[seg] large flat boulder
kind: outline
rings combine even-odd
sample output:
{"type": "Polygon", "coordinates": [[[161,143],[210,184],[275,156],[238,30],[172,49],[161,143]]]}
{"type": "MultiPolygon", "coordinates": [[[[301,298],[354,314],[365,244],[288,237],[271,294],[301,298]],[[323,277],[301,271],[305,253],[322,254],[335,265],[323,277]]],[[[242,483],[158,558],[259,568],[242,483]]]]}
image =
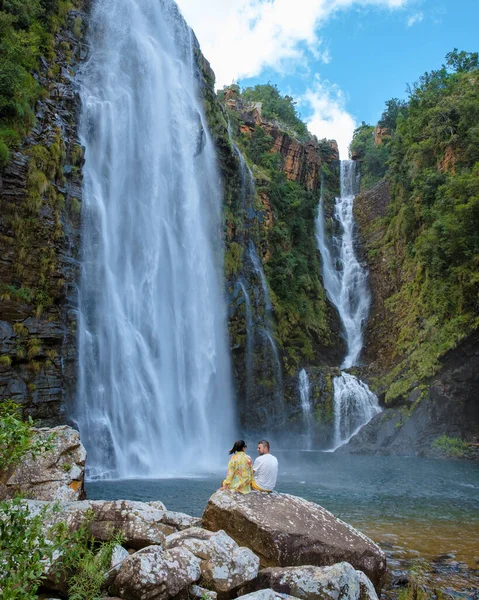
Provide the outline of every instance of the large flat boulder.
{"type": "Polygon", "coordinates": [[[34,429],[34,441],[48,441],[52,449],[35,456],[27,454],[20,464],[6,472],[0,473],[0,499],[10,499],[18,495],[38,500],[49,501],[73,501],[81,499],[83,492],[86,451],[80,440],[79,433],[71,427],[65,426],[58,427],[34,429]]]}
{"type": "Polygon", "coordinates": [[[386,556],[373,541],[317,504],[292,495],[275,493],[269,494],[254,492],[245,495],[226,490],[219,490],[210,498],[202,519],[203,527],[212,531],[223,530],[239,544],[251,548],[260,558],[262,567],[311,565],[316,566],[330,566],[343,561],[350,563],[354,568],[364,572],[379,592],[383,584],[386,570],[386,556]]]}

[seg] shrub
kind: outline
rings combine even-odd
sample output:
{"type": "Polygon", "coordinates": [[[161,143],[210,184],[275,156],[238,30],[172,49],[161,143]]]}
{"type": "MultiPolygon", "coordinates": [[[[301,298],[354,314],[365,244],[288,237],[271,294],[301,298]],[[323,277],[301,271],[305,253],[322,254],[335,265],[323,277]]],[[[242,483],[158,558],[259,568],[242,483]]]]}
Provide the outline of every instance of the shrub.
{"type": "Polygon", "coordinates": [[[447,456],[454,457],[461,457],[468,452],[468,444],[459,438],[455,437],[450,437],[445,434],[434,440],[433,444],[433,448],[437,450],[441,453],[447,456]]]}
{"type": "Polygon", "coordinates": [[[19,406],[10,400],[0,403],[0,472],[12,467],[16,466],[27,453],[34,456],[46,451],[51,450],[53,438],[41,439],[33,440],[33,422],[30,416],[25,422],[21,417],[21,410],[19,406]]]}

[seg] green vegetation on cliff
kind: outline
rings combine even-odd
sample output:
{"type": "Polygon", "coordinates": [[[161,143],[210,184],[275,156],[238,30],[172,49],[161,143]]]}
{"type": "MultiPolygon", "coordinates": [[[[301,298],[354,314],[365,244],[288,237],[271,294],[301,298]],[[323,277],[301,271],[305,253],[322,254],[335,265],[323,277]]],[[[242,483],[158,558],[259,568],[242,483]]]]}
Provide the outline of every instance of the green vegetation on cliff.
{"type": "Polygon", "coordinates": [[[307,139],[310,135],[306,125],[300,118],[295,107],[296,103],[292,97],[288,95],[282,96],[276,85],[270,83],[244,88],[241,94],[245,102],[262,102],[262,114],[267,119],[279,121],[283,126],[287,125],[302,139],[307,139]]]}
{"type": "Polygon", "coordinates": [[[394,333],[393,360],[397,365],[383,382],[389,388],[385,399],[391,401],[404,396],[417,382],[434,374],[439,366],[439,358],[479,325],[479,71],[478,54],[454,51],[446,55],[446,65],[438,70],[426,73],[411,88],[407,102],[390,100],[379,124],[380,141],[373,136],[374,128],[364,124],[356,130],[350,152],[362,161],[362,190],[367,190],[385,174],[390,187],[390,203],[385,216],[368,225],[364,232],[369,258],[384,262],[395,285],[395,291],[385,302],[396,328],[394,333]]]}
{"type": "Polygon", "coordinates": [[[40,57],[44,56],[49,60],[54,59],[54,34],[64,20],[67,13],[74,4],[66,0],[3,0],[0,4],[0,54],[2,58],[0,62],[0,168],[8,161],[10,149],[17,147],[34,122],[34,105],[44,92],[32,73],[38,69],[40,57]]]}
{"type": "MultiPolygon", "coordinates": [[[[301,363],[318,361],[318,346],[325,347],[332,344],[333,338],[330,327],[326,296],[320,277],[320,266],[315,234],[315,227],[320,191],[320,171],[313,186],[307,186],[292,175],[287,175],[284,166],[289,157],[280,154],[274,136],[284,136],[283,145],[287,146],[290,140],[300,147],[299,139],[313,140],[306,127],[296,114],[293,98],[281,95],[275,85],[268,84],[246,89],[241,92],[238,87],[233,88],[240,110],[228,110],[234,138],[249,164],[255,178],[257,196],[255,208],[260,216],[257,223],[250,230],[257,248],[262,248],[264,269],[274,309],[275,336],[283,351],[283,359],[286,372],[292,375],[301,363]],[[261,102],[261,116],[265,123],[255,124],[250,120],[245,124],[241,106],[247,111],[252,102],[261,102]]],[[[326,161],[332,160],[333,151],[330,144],[325,139],[320,143],[314,140],[317,162],[327,168],[326,161]]],[[[234,262],[240,268],[227,251],[227,272],[231,272],[230,264],[234,262]]],[[[233,211],[231,224],[227,228],[240,227],[233,211]]],[[[308,160],[305,154],[302,160],[308,160]]],[[[219,96],[224,98],[224,92],[219,96]]]]}

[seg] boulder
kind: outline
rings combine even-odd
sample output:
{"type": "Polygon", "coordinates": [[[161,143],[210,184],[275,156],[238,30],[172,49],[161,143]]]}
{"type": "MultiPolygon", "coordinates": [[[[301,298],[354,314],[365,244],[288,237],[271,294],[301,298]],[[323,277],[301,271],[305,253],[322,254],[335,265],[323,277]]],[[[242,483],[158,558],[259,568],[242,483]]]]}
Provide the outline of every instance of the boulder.
{"type": "Polygon", "coordinates": [[[82,498],[84,481],[84,471],[86,456],[86,451],[80,440],[79,433],[71,427],[65,426],[50,428],[35,429],[34,439],[46,441],[50,438],[52,449],[35,457],[27,455],[18,466],[0,475],[0,499],[10,499],[18,495],[38,500],[51,501],[74,501],[82,498]]]}
{"type": "Polygon", "coordinates": [[[184,513],[166,510],[161,522],[174,528],[178,531],[182,531],[191,527],[201,527],[201,518],[191,516],[184,513]]]}
{"type": "MultiPolygon", "coordinates": [[[[60,522],[65,522],[70,531],[76,531],[84,522],[89,522],[91,534],[99,541],[108,541],[116,532],[122,532],[125,538],[124,546],[138,550],[150,545],[162,544],[166,536],[175,532],[173,528],[161,522],[165,511],[153,508],[146,503],[122,500],[116,501],[85,501],[65,503],[58,503],[56,511],[50,511],[45,520],[45,526],[48,528],[60,522]]],[[[38,514],[47,503],[38,501],[26,501],[32,514],[38,514]]]]}
{"type": "Polygon", "coordinates": [[[277,592],[271,589],[263,589],[241,596],[242,599],[253,600],[291,600],[295,597],[283,593],[277,592]]]}
{"type": "Polygon", "coordinates": [[[381,591],[386,571],[386,556],[373,541],[317,504],[292,495],[275,493],[267,494],[256,492],[244,495],[227,490],[219,490],[210,498],[203,516],[203,526],[213,532],[222,529],[240,545],[248,545],[260,558],[262,567],[311,565],[316,566],[329,566],[342,561],[349,562],[356,569],[363,571],[373,583],[377,591],[381,591]]]}
{"type": "Polygon", "coordinates": [[[161,546],[155,545],[143,549],[126,558],[122,563],[118,574],[111,588],[112,593],[126,600],[163,600],[177,595],[185,588],[199,579],[201,574],[199,560],[185,548],[174,548],[164,551],[161,546]]]}
{"type": "Polygon", "coordinates": [[[207,589],[195,584],[194,584],[189,587],[188,592],[188,598],[195,598],[199,600],[217,600],[217,593],[211,590],[207,589]]]}
{"type": "Polygon", "coordinates": [[[379,600],[372,584],[362,572],[355,570],[348,562],[342,562],[328,567],[302,566],[277,568],[268,568],[261,571],[253,584],[256,588],[265,589],[269,588],[275,591],[306,600],[379,600]]]}
{"type": "Polygon", "coordinates": [[[222,530],[215,533],[197,527],[193,527],[166,537],[165,546],[170,549],[177,547],[186,548],[201,560],[201,584],[218,592],[228,592],[252,580],[257,576],[259,568],[259,559],[249,548],[239,547],[237,543],[222,530]]]}
{"type": "Polygon", "coordinates": [[[116,544],[113,549],[110,562],[110,568],[105,575],[105,579],[104,588],[107,588],[113,583],[116,576],[117,575],[124,560],[130,556],[129,552],[119,544],[116,544]]]}

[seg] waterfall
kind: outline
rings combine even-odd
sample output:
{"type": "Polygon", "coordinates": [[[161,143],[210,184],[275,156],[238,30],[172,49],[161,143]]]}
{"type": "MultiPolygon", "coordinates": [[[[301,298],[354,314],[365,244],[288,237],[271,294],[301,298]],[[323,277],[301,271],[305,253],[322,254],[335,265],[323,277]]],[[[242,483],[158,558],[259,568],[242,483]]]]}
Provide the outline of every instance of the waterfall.
{"type": "Polygon", "coordinates": [[[263,265],[251,235],[249,223],[250,215],[254,214],[253,203],[256,193],[256,189],[253,175],[242,153],[234,141],[230,124],[228,124],[228,132],[232,148],[238,159],[240,180],[240,200],[245,222],[244,232],[240,227],[237,233],[237,239],[244,249],[242,273],[238,281],[245,303],[246,333],[246,355],[245,359],[246,375],[246,396],[248,410],[260,410],[258,406],[253,407],[255,393],[273,395],[274,405],[267,416],[268,426],[278,427],[284,422],[284,396],[282,367],[279,350],[274,334],[273,307],[263,265]],[[273,388],[265,389],[264,382],[270,373],[273,388]]]}
{"type": "Polygon", "coordinates": [[[334,430],[333,450],[346,443],[368,422],[377,414],[382,411],[379,407],[376,395],[372,392],[366,384],[350,374],[343,372],[339,377],[335,377],[333,381],[334,389],[334,413],[335,417],[334,430]]]}
{"type": "MultiPolygon", "coordinates": [[[[329,299],[338,311],[347,344],[347,353],[340,368],[347,369],[357,364],[363,345],[363,330],[366,323],[370,305],[370,297],[367,272],[358,261],[355,252],[355,226],[353,214],[353,204],[358,182],[355,162],[350,160],[341,161],[340,172],[340,197],[335,199],[334,212],[334,222],[339,225],[338,230],[333,232],[329,244],[326,233],[323,198],[321,198],[316,227],[318,247],[321,255],[323,282],[329,299]]],[[[334,449],[345,443],[380,410],[376,396],[369,389],[367,385],[348,373],[343,373],[334,379],[334,449]]]]}
{"type": "Polygon", "coordinates": [[[298,389],[301,403],[301,407],[304,431],[305,431],[305,446],[307,450],[311,450],[312,440],[313,418],[311,401],[310,396],[310,385],[308,376],[306,371],[303,367],[299,373],[298,380],[298,389]]]}
{"type": "Polygon", "coordinates": [[[342,368],[349,368],[357,363],[363,344],[363,329],[366,322],[370,305],[370,295],[368,287],[368,273],[357,260],[354,248],[354,227],[353,206],[355,190],[357,185],[356,166],[355,161],[341,161],[340,181],[341,187],[341,196],[335,200],[334,213],[334,218],[340,225],[340,231],[332,236],[330,249],[327,245],[324,223],[324,207],[321,201],[317,224],[317,238],[322,260],[324,286],[330,300],[338,310],[347,343],[347,354],[343,361],[342,368]]]}
{"type": "Polygon", "coordinates": [[[198,471],[219,466],[234,437],[234,419],[225,307],[222,285],[222,247],[217,241],[221,230],[222,195],[214,148],[205,124],[194,58],[194,37],[172,0],[93,0],[89,37],[91,56],[80,77],[82,108],[80,128],[85,152],[82,228],[82,266],[79,301],[79,382],[74,416],[88,452],[89,477],[151,477],[198,471]]]}
{"type": "Polygon", "coordinates": [[[245,302],[246,332],[246,398],[248,403],[251,397],[253,384],[254,384],[254,366],[253,362],[254,344],[254,326],[252,314],[251,300],[246,288],[246,286],[244,282],[240,280],[239,283],[245,302]]]}
{"type": "Polygon", "coordinates": [[[257,253],[254,243],[250,239],[248,246],[248,255],[250,259],[253,266],[255,272],[260,280],[264,299],[265,307],[267,315],[267,319],[270,320],[271,318],[272,305],[270,297],[269,290],[263,268],[260,260],[257,253]]]}

